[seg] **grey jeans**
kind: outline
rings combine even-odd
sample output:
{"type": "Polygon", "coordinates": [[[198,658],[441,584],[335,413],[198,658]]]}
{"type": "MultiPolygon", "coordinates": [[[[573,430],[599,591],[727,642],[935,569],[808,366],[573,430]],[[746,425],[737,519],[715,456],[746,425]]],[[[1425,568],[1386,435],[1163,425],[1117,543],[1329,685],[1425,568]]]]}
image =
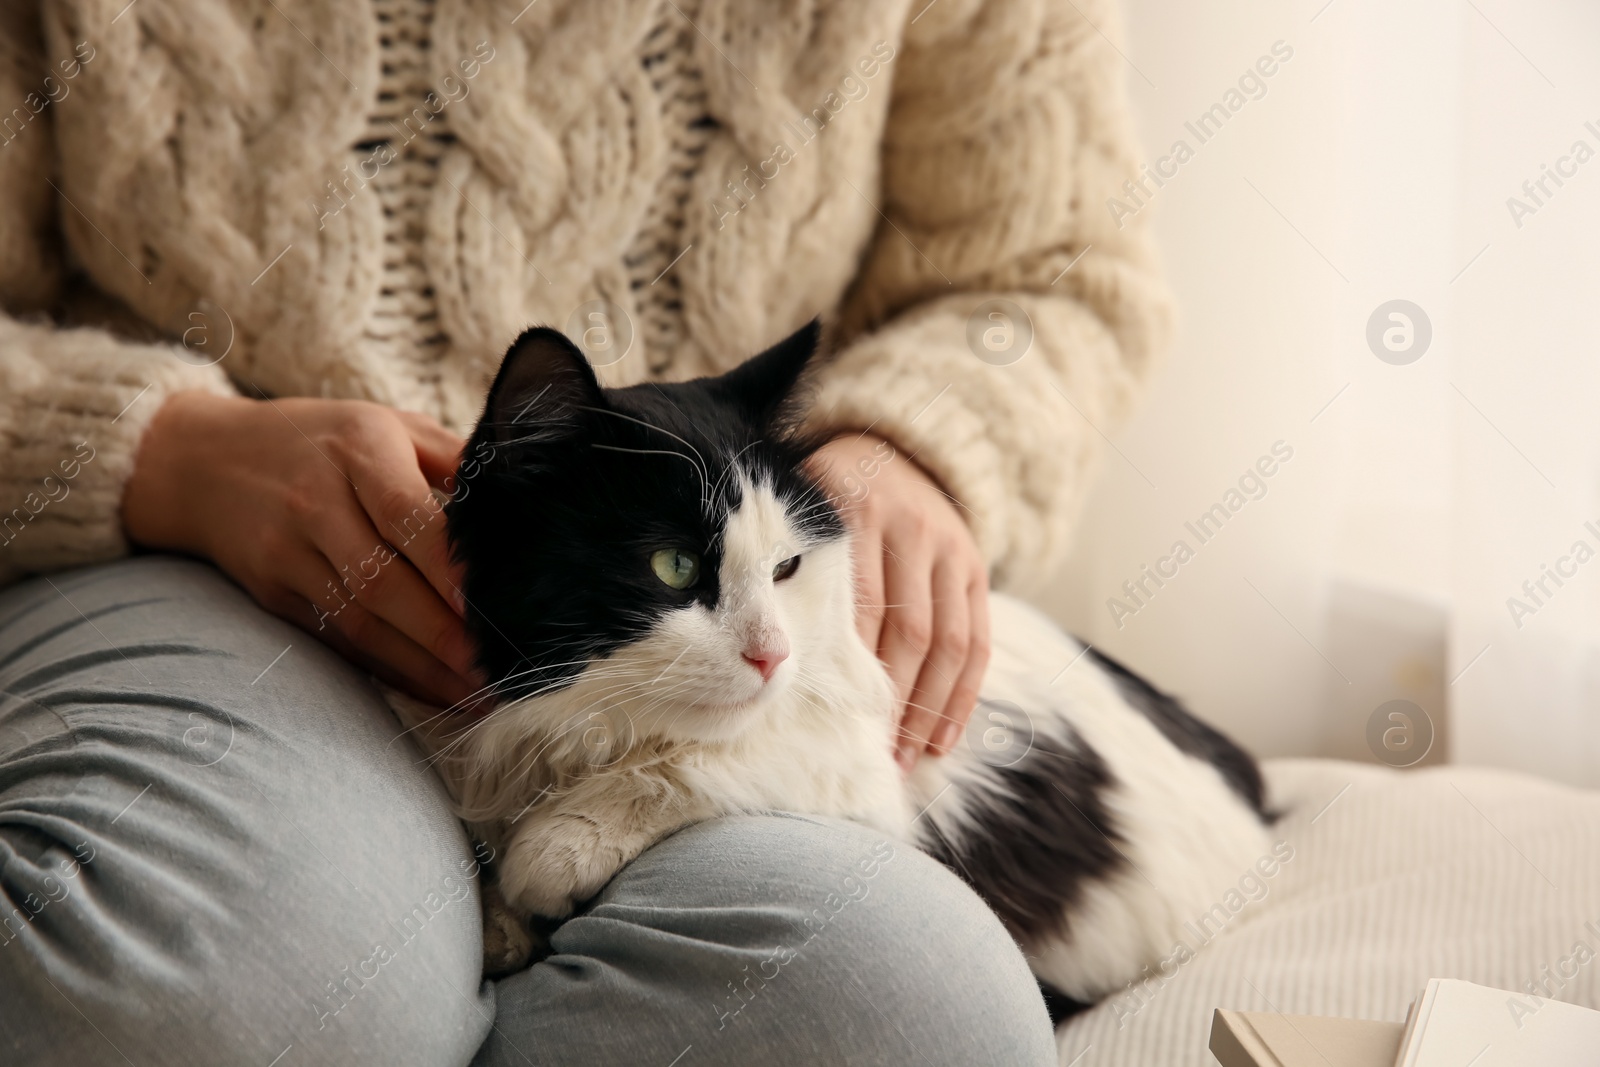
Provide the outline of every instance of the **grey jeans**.
{"type": "Polygon", "coordinates": [[[1055,1062],[1050,1024],[1022,957],[991,913],[965,886],[919,852],[850,824],[786,814],[721,819],[688,828],[647,851],[553,937],[554,957],[498,983],[482,981],[475,857],[442,789],[365,677],[307,635],[265,614],[214,569],[190,561],[150,556],[31,581],[0,594],[0,1065],[151,1065],[651,1065],[661,1067],[755,1063],[1040,1065],[1055,1062]]]}

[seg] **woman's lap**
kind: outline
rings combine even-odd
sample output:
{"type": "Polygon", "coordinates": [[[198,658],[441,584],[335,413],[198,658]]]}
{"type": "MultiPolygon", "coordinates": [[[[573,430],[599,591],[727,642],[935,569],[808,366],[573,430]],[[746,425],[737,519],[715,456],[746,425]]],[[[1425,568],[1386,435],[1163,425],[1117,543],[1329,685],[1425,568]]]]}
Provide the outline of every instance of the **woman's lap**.
{"type": "Polygon", "coordinates": [[[0,948],[0,1038],[27,1052],[19,1062],[100,1063],[269,1063],[292,1044],[295,1062],[458,1063],[488,1030],[491,996],[479,990],[479,916],[473,887],[460,866],[472,856],[441,788],[371,686],[312,638],[252,607],[242,593],[207,566],[173,559],[147,558],[52,577],[0,595],[0,879],[13,921],[0,948]],[[439,1025],[402,1025],[421,1002],[436,1006],[439,1025]]]}
{"type": "Polygon", "coordinates": [[[856,825],[805,815],[729,817],[689,827],[655,846],[617,876],[586,911],[555,932],[549,961],[499,983],[500,1016],[480,1055],[479,1064],[540,1063],[646,1064],[654,1067],[762,1063],[875,1064],[1044,1064],[1056,1062],[1048,1017],[1025,963],[997,920],[970,890],[924,854],[856,825]],[[580,1058],[541,1060],[537,1053],[570,1041],[582,1033],[580,1058]]]}
{"type": "Polygon", "coordinates": [[[977,899],[923,855],[851,825],[780,816],[717,820],[670,837],[618,876],[586,913],[557,931],[552,959],[494,986],[480,981],[479,919],[472,853],[439,785],[366,679],[310,637],[262,613],[210,567],[154,556],[62,575],[0,592],[0,1046],[6,1063],[262,1064],[502,1064],[721,1063],[752,1055],[844,1063],[1051,1062],[1050,1032],[1019,955],[977,899]]]}

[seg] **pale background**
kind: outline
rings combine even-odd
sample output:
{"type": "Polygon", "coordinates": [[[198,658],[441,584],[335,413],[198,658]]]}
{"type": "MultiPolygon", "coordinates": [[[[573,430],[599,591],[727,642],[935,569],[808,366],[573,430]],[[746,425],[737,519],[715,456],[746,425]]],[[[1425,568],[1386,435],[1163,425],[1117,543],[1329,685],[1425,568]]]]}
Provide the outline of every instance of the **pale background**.
{"type": "Polygon", "coordinates": [[[1146,673],[1262,755],[1323,754],[1368,759],[1367,719],[1385,700],[1409,698],[1434,718],[1440,738],[1433,758],[1518,768],[1600,786],[1600,559],[1592,560],[1517,628],[1505,603],[1580,538],[1600,550],[1585,521],[1600,527],[1600,320],[1600,157],[1589,161],[1518,228],[1505,203],[1581,138],[1600,153],[1600,76],[1600,5],[1579,0],[1215,0],[1124,0],[1121,51],[1147,161],[1183,136],[1197,152],[1156,195],[1151,209],[1180,310],[1178,338],[1129,424],[1115,430],[1068,569],[1041,600],[1079,635],[1146,673]],[[1184,528],[1281,439],[1295,456],[1136,615],[1114,622],[1105,601],[1180,538],[1199,544],[1184,528]],[[1423,307],[1433,326],[1432,346],[1410,366],[1382,363],[1366,345],[1366,321],[1378,305],[1399,297],[1423,307]],[[1280,39],[1295,55],[1203,146],[1185,129],[1280,39]]]}

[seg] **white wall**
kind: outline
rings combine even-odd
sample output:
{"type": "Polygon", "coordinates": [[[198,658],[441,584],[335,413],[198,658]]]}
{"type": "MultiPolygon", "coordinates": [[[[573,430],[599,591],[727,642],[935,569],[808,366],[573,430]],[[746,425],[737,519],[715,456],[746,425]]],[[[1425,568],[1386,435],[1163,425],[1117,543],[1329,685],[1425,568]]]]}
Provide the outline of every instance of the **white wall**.
{"type": "Polygon", "coordinates": [[[1453,649],[1461,665],[1488,648],[1456,686],[1458,758],[1540,771],[1575,782],[1600,785],[1600,558],[1577,569],[1533,614],[1515,625],[1506,603],[1528,579],[1536,579],[1580,538],[1600,549],[1600,534],[1585,531],[1587,521],[1600,531],[1600,324],[1596,314],[1600,269],[1600,6],[1581,0],[1479,4],[1491,21],[1470,19],[1464,92],[1466,123],[1459,243],[1464,250],[1489,249],[1459,284],[1455,312],[1463,342],[1456,383],[1482,407],[1483,417],[1461,405],[1456,412],[1458,531],[1454,567],[1458,600],[1453,649]],[[1579,138],[1597,153],[1549,197],[1519,228],[1505,202],[1546,165],[1555,165],[1579,138]]]}
{"type": "Polygon", "coordinates": [[[1398,696],[1417,702],[1437,724],[1437,757],[1504,763],[1600,784],[1600,559],[1516,630],[1503,601],[1600,517],[1600,372],[1589,295],[1600,291],[1599,158],[1517,230],[1503,200],[1582,135],[1584,117],[1600,121],[1594,7],[1572,0],[1517,4],[1504,0],[1339,0],[1314,2],[1125,0],[1127,78],[1150,161],[1184,138],[1195,155],[1150,199],[1180,309],[1180,338],[1104,466],[1069,569],[1043,600],[1079,634],[1188,698],[1196,709],[1262,753],[1368,756],[1366,722],[1377,706],[1398,696]],[[1368,316],[1396,297],[1417,303],[1432,322],[1432,344],[1416,363],[1380,362],[1366,342],[1368,316]],[[1208,543],[1185,529],[1281,440],[1294,454],[1208,543]],[[1294,53],[1205,144],[1186,128],[1280,40],[1294,53]],[[1117,620],[1106,603],[1167,551],[1181,538],[1196,554],[1134,613],[1117,620]]]}

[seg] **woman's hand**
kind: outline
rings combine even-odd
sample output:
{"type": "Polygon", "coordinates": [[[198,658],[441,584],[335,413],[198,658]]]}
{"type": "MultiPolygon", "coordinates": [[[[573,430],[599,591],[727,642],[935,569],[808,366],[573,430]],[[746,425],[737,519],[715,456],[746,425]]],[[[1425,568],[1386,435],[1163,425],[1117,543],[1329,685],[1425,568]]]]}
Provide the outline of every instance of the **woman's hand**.
{"type": "Polygon", "coordinates": [[[123,523],[130,540],[147,547],[182,551],[210,559],[269,611],[302,627],[390,683],[439,706],[468,701],[477,690],[472,647],[459,614],[459,574],[449,558],[442,507],[430,491],[454,472],[463,441],[426,416],[364,402],[311,399],[260,401],[194,391],[175,394],[164,404],[144,434],[122,504],[123,523]]]}
{"type": "Polygon", "coordinates": [[[974,708],[989,656],[988,579],[983,558],[955,505],[920,467],[898,454],[887,441],[866,433],[838,437],[819,450],[813,461],[814,471],[841,509],[854,534],[859,629],[868,646],[878,652],[904,706],[895,758],[908,772],[924,752],[945,755],[959,739],[974,708]]]}

